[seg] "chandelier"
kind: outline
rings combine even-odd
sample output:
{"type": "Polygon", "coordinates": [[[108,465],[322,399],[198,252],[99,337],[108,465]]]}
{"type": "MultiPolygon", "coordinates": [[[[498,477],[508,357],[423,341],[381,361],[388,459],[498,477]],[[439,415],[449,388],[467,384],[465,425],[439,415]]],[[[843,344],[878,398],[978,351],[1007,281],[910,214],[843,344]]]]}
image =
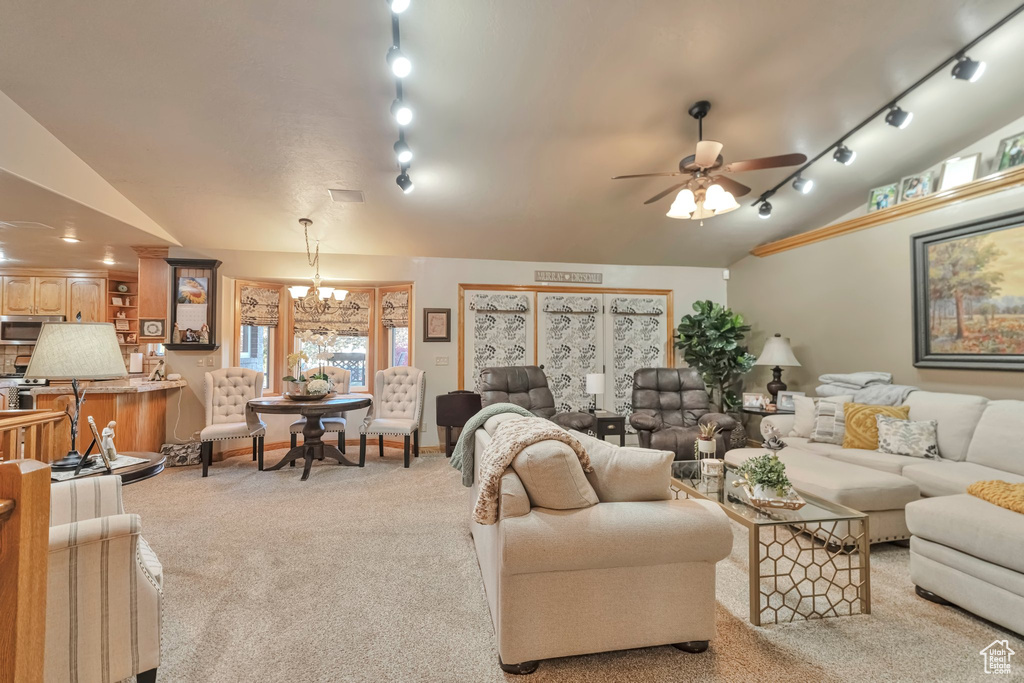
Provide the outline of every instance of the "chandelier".
{"type": "Polygon", "coordinates": [[[705,176],[699,176],[692,179],[687,186],[678,193],[666,216],[677,219],[701,220],[729,212],[739,208],[734,196],[719,185],[714,183],[712,178],[705,176]]]}
{"type": "Polygon", "coordinates": [[[312,222],[309,218],[303,218],[298,220],[303,227],[305,239],[308,265],[315,269],[312,287],[298,285],[289,287],[288,290],[295,303],[297,309],[312,316],[317,317],[324,315],[333,303],[337,304],[344,300],[348,294],[347,290],[320,285],[321,281],[319,270],[319,240],[315,240],[315,254],[311,254],[309,246],[308,229],[312,222]]]}

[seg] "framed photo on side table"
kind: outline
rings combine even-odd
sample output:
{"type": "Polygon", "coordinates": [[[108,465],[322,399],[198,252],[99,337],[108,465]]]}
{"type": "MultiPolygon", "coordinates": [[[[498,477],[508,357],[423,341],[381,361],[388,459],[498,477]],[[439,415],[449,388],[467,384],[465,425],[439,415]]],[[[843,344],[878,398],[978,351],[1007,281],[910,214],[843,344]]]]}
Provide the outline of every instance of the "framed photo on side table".
{"type": "Polygon", "coordinates": [[[423,312],[423,342],[450,342],[451,330],[451,308],[425,308],[423,312]]]}
{"type": "Polygon", "coordinates": [[[795,411],[795,406],[794,397],[798,396],[802,397],[806,395],[805,392],[787,391],[779,391],[776,400],[778,411],[795,411]]]}
{"type": "Polygon", "coordinates": [[[770,397],[760,393],[742,393],[742,408],[754,410],[763,410],[770,401],[770,397]]]}

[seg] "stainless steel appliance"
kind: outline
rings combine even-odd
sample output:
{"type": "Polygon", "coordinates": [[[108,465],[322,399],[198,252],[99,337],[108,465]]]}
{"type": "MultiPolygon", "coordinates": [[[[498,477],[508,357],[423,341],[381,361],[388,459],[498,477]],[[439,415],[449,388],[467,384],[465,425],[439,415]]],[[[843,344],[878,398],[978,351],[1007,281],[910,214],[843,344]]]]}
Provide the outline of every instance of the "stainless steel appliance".
{"type": "MultiPolygon", "coordinates": [[[[26,379],[25,374],[30,356],[17,356],[14,362],[15,373],[0,374],[0,379],[12,379],[17,381],[17,405],[11,405],[9,399],[5,402],[0,399],[0,408],[34,409],[34,399],[29,392],[35,387],[48,385],[48,379],[26,379]]],[[[0,394],[5,398],[8,398],[5,394],[0,394]]]]}
{"type": "Polygon", "coordinates": [[[64,322],[64,316],[0,316],[0,344],[11,345],[34,345],[38,339],[43,322],[64,322]]]}

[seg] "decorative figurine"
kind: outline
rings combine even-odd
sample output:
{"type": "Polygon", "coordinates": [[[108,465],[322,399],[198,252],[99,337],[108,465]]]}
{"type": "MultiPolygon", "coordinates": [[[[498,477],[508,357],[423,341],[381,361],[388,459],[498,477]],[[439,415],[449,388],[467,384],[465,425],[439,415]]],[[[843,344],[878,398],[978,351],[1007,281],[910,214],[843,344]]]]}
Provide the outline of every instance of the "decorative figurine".
{"type": "Polygon", "coordinates": [[[149,375],[149,381],[161,381],[165,379],[166,375],[166,364],[164,359],[160,359],[149,375]]]}
{"type": "Polygon", "coordinates": [[[769,423],[762,422],[761,432],[764,437],[763,447],[770,450],[775,451],[781,450],[787,446],[782,440],[781,434],[775,426],[769,423]]]}
{"type": "Polygon", "coordinates": [[[116,425],[116,421],[110,421],[101,433],[102,440],[100,446],[101,450],[105,454],[108,461],[113,462],[117,460],[118,456],[114,443],[114,428],[116,425]]]}
{"type": "Polygon", "coordinates": [[[200,343],[205,344],[210,344],[210,338],[209,329],[208,325],[204,323],[201,328],[199,334],[199,339],[200,343]]]}
{"type": "Polygon", "coordinates": [[[181,343],[181,331],[177,322],[175,322],[172,334],[172,343],[176,344],[181,343]]]}

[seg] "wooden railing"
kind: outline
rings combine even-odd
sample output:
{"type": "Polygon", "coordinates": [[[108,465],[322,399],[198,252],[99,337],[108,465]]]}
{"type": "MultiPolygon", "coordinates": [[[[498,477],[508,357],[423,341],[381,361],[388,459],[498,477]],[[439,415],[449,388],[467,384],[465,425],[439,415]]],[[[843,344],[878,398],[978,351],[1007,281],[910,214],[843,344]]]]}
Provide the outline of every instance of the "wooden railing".
{"type": "Polygon", "coordinates": [[[0,463],[0,617],[0,681],[37,683],[43,680],[43,658],[45,629],[50,480],[50,466],[34,460],[14,460],[0,463]]]}
{"type": "Polygon", "coordinates": [[[62,411],[40,410],[30,411],[20,410],[18,411],[0,411],[0,461],[11,460],[22,458],[49,463],[64,456],[55,452],[55,429],[68,417],[62,411]]]}

